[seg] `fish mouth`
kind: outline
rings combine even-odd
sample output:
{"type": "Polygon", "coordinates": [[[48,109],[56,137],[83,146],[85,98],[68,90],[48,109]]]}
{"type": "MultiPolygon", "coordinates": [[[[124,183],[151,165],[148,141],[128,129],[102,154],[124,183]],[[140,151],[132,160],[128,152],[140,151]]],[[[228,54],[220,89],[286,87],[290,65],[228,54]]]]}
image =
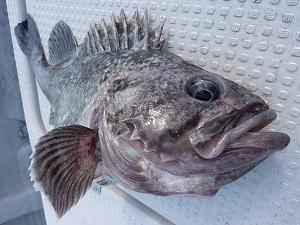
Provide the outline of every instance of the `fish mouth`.
{"type": "Polygon", "coordinates": [[[253,107],[241,113],[236,112],[218,119],[219,121],[205,125],[201,128],[192,133],[189,137],[190,142],[198,155],[205,159],[211,159],[219,157],[222,154],[234,153],[235,157],[238,157],[246,152],[252,152],[252,159],[249,161],[258,161],[268,157],[277,151],[284,149],[290,143],[290,138],[288,134],[277,132],[257,132],[259,131],[276,119],[277,115],[275,111],[271,109],[263,109],[263,111],[259,110],[259,112],[253,112],[253,107]]]}

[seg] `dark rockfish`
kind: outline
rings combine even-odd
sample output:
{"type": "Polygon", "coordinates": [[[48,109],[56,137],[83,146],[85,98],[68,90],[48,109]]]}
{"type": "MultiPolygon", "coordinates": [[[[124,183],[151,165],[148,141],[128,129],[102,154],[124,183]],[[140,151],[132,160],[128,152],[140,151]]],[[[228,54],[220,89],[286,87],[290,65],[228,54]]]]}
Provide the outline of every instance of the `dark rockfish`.
{"type": "Polygon", "coordinates": [[[147,10],[141,20],[137,12],[130,21],[126,21],[123,9],[118,20],[113,16],[108,26],[103,19],[100,25],[91,26],[82,44],[79,46],[68,25],[62,21],[58,22],[53,29],[49,39],[49,60],[46,59],[38,30],[33,18],[29,14],[26,21],[17,25],[15,31],[20,47],[28,58],[41,88],[51,104],[50,123],[56,127],[40,139],[32,156],[31,174],[32,178],[43,192],[47,195],[59,217],[71,208],[85,193],[90,186],[97,169],[108,183],[117,183],[135,191],[157,195],[212,196],[223,186],[236,180],[252,169],[269,156],[287,146],[290,138],[287,134],[275,132],[257,132],[276,118],[276,113],[260,98],[234,82],[190,64],[173,54],[161,51],[164,42],[161,38],[163,23],[152,32],[148,31],[147,10]]]}

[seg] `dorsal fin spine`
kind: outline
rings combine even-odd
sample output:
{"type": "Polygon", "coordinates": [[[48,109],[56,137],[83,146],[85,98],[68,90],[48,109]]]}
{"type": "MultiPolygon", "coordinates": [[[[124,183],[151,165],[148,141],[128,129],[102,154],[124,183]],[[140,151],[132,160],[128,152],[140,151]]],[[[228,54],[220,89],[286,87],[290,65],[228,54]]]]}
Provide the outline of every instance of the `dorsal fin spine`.
{"type": "Polygon", "coordinates": [[[140,49],[138,48],[139,32],[138,20],[139,14],[137,9],[136,11],[133,17],[132,16],[133,20],[133,25],[134,23],[133,32],[133,49],[138,50],[136,49],[140,49]]]}
{"type": "Polygon", "coordinates": [[[155,45],[153,49],[162,49],[163,46],[166,40],[167,39],[163,39],[161,40],[155,45]]]}
{"type": "Polygon", "coordinates": [[[112,14],[111,22],[109,27],[110,27],[109,31],[110,30],[109,34],[110,32],[110,36],[109,40],[110,38],[111,50],[112,48],[115,52],[116,51],[120,50],[119,45],[119,41],[118,32],[116,26],[116,20],[114,14],[112,14]]]}
{"type": "Polygon", "coordinates": [[[90,38],[88,34],[85,39],[86,40],[85,44],[84,42],[85,50],[84,54],[85,56],[90,54],[90,38]]]}
{"type": "Polygon", "coordinates": [[[138,48],[138,11],[136,11],[134,15],[128,23],[127,25],[128,29],[128,37],[129,49],[132,49],[137,50],[138,48]]]}
{"type": "Polygon", "coordinates": [[[139,25],[139,16],[138,9],[137,9],[134,15],[134,26],[135,24],[134,31],[134,48],[135,50],[139,49],[139,28],[138,23],[139,25]]]}
{"type": "Polygon", "coordinates": [[[98,31],[92,28],[95,27],[95,24],[94,24],[92,25],[91,26],[92,35],[94,39],[94,45],[96,49],[97,54],[98,53],[102,52],[100,39],[99,38],[98,31]]]}
{"type": "Polygon", "coordinates": [[[97,50],[95,46],[95,41],[93,33],[93,29],[91,29],[88,31],[88,35],[87,36],[89,37],[90,43],[90,47],[89,45],[90,49],[90,54],[94,54],[97,52],[94,50],[97,50]]]}
{"type": "Polygon", "coordinates": [[[138,40],[142,43],[141,44],[140,48],[144,50],[147,50],[149,45],[148,40],[148,10],[146,9],[145,11],[142,19],[139,26],[140,27],[139,32],[140,40],[138,40]]]}
{"type": "MultiPolygon", "coordinates": [[[[149,46],[151,47],[149,48],[158,49],[157,45],[158,47],[161,41],[160,40],[163,30],[165,21],[165,19],[156,29],[149,34],[149,43],[153,45],[149,46]]],[[[159,49],[161,49],[162,45],[161,47],[159,49]]],[[[164,44],[164,41],[163,42],[164,44]]]]}
{"type": "Polygon", "coordinates": [[[97,41],[97,46],[99,47],[97,47],[99,50],[99,52],[104,52],[104,48],[100,37],[99,32],[95,23],[92,28],[91,26],[91,28],[93,31],[93,33],[97,41]]]}
{"type": "Polygon", "coordinates": [[[110,46],[108,34],[107,30],[107,26],[105,20],[102,18],[100,25],[98,30],[99,30],[100,38],[101,38],[104,49],[106,52],[110,52],[111,51],[111,47],[110,46]]]}
{"type": "Polygon", "coordinates": [[[119,30],[120,37],[123,37],[119,40],[120,42],[120,49],[128,49],[128,39],[127,24],[125,16],[125,13],[123,9],[122,8],[120,15],[119,22],[121,25],[120,32],[119,30]]]}

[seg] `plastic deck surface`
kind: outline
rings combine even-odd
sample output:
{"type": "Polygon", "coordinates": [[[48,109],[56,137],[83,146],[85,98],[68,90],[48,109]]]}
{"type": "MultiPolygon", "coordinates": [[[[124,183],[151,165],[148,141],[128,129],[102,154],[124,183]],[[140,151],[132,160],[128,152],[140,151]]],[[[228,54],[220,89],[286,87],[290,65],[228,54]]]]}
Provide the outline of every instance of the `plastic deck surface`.
{"type": "MultiPolygon", "coordinates": [[[[50,32],[57,21],[62,20],[69,24],[79,43],[84,39],[90,23],[99,23],[104,16],[108,22],[113,12],[117,17],[122,7],[130,18],[136,9],[142,12],[148,7],[151,29],[166,19],[164,36],[167,40],[164,50],[177,54],[209,71],[222,75],[246,87],[264,99],[277,113],[279,117],[267,128],[288,133],[291,137],[291,143],[286,149],[273,155],[237,181],[221,189],[214,198],[206,200],[177,197],[159,197],[137,193],[125,190],[129,195],[117,188],[103,188],[100,195],[91,189],[78,204],[58,222],[49,204],[44,198],[45,211],[48,224],[110,224],[166,224],[170,221],[177,224],[300,224],[300,149],[299,129],[300,107],[300,85],[299,81],[300,69],[300,18],[299,14],[300,4],[298,0],[222,0],[176,1],[166,1],[58,0],[40,0],[26,1],[26,10],[23,2],[15,0],[7,0],[11,28],[12,32],[16,24],[26,18],[26,11],[33,15],[38,25],[47,55],[47,42],[50,32]]],[[[45,132],[44,126],[48,129],[49,104],[39,89],[36,90],[36,83],[27,61],[21,52],[13,35],[14,48],[26,118],[32,145],[36,143],[38,137],[45,132]]]]}

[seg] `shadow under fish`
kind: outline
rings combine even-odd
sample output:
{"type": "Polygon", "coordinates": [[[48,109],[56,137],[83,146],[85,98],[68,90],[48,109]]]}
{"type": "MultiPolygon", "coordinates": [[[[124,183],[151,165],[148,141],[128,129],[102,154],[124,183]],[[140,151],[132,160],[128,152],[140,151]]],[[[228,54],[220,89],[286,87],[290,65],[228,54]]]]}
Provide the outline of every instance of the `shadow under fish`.
{"type": "Polygon", "coordinates": [[[103,19],[99,25],[92,25],[82,43],[79,46],[69,26],[63,21],[58,22],[53,29],[48,42],[49,50],[49,60],[46,59],[38,30],[33,18],[29,14],[27,20],[17,25],[15,31],[20,48],[28,58],[40,86],[51,104],[50,123],[56,127],[40,138],[32,156],[31,175],[36,187],[47,195],[59,218],[63,216],[85,193],[91,185],[96,172],[101,174],[108,183],[117,183],[135,191],[163,196],[176,195],[195,197],[212,197],[221,187],[238,179],[272,154],[286,147],[291,139],[287,134],[276,132],[258,132],[276,118],[276,113],[261,98],[234,82],[190,64],[174,54],[161,51],[165,39],[161,39],[164,23],[151,32],[148,31],[148,11],[140,20],[138,12],[127,22],[123,9],[118,19],[113,16],[108,26],[103,19]]]}

